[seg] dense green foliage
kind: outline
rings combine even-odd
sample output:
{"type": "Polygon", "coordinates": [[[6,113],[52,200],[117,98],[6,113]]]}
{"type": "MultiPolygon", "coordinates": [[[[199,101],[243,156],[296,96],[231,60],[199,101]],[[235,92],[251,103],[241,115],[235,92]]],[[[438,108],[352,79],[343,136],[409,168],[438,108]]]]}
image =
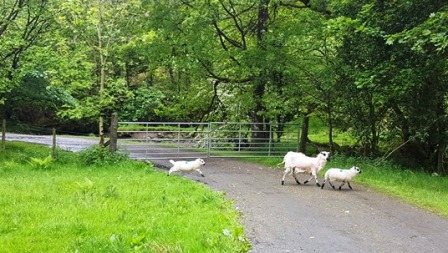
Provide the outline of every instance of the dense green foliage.
{"type": "MultiPolygon", "coordinates": [[[[251,247],[238,220],[238,213],[234,210],[230,201],[224,198],[222,193],[212,191],[204,186],[182,177],[168,177],[163,173],[144,163],[121,159],[117,159],[113,162],[108,158],[109,163],[86,165],[80,161],[77,154],[59,151],[57,160],[47,160],[49,148],[41,146],[19,143],[8,143],[6,152],[0,153],[0,247],[3,252],[198,252],[246,252],[251,247]]],[[[86,151],[91,158],[96,151],[86,151]]],[[[97,159],[104,160],[102,155],[97,159]]],[[[85,153],[78,156],[85,157],[85,153]]]]}
{"type": "MultiPolygon", "coordinates": [[[[395,156],[401,159],[424,164],[429,170],[447,175],[448,118],[447,113],[448,73],[447,69],[448,5],[444,0],[399,0],[395,1],[373,0],[242,0],[179,1],[105,0],[48,1],[44,0],[6,0],[1,3],[0,30],[0,112],[3,117],[42,126],[57,126],[62,129],[90,133],[93,127],[100,126],[96,132],[102,135],[111,112],[117,112],[121,121],[217,121],[288,122],[302,118],[304,126],[308,126],[308,117],[318,117],[324,120],[328,129],[327,142],[333,151],[342,145],[333,139],[335,132],[348,132],[354,139],[349,150],[359,154],[395,156]]],[[[257,135],[259,129],[252,129],[254,139],[257,135]]]]}

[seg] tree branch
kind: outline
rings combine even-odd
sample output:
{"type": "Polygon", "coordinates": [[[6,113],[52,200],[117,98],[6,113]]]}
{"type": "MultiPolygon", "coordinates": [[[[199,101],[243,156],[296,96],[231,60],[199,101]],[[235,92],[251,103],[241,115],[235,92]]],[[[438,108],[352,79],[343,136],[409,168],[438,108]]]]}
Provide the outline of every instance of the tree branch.
{"type": "Polygon", "coordinates": [[[227,47],[225,45],[225,41],[226,41],[235,47],[244,49],[244,45],[237,41],[227,36],[219,27],[216,20],[212,20],[214,21],[212,23],[215,28],[217,32],[219,37],[220,37],[221,43],[224,49],[227,51],[227,47]]]}
{"type": "Polygon", "coordinates": [[[15,2],[9,14],[5,19],[5,21],[4,22],[0,22],[0,38],[4,32],[5,32],[9,25],[10,24],[14,21],[22,8],[23,8],[25,0],[19,0],[15,2]]]}
{"type": "Polygon", "coordinates": [[[332,14],[328,9],[318,9],[311,5],[310,0],[301,0],[302,5],[294,3],[284,2],[286,1],[280,1],[279,4],[281,6],[291,8],[299,9],[303,9],[307,8],[320,13],[324,14],[328,16],[332,14]]]}
{"type": "Polygon", "coordinates": [[[219,100],[217,91],[219,90],[217,88],[220,82],[219,80],[214,80],[213,83],[213,96],[209,106],[207,110],[202,116],[200,119],[200,121],[201,123],[206,116],[206,115],[210,114],[213,108],[213,106],[216,100],[220,101],[219,100]]]}
{"type": "Polygon", "coordinates": [[[220,82],[225,83],[246,83],[254,80],[254,78],[252,77],[243,78],[239,79],[234,79],[220,76],[216,74],[211,70],[210,66],[203,61],[199,59],[198,59],[200,63],[208,73],[208,77],[212,78],[220,82]]]}

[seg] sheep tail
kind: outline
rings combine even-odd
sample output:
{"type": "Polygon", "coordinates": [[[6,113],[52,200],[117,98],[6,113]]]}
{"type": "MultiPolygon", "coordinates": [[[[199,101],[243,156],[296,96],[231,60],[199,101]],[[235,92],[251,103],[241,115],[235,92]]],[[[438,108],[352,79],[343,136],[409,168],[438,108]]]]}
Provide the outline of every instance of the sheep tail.
{"type": "Polygon", "coordinates": [[[173,160],[169,160],[169,162],[173,165],[175,165],[175,161],[173,160]]]}
{"type": "Polygon", "coordinates": [[[283,161],[279,163],[278,162],[277,167],[278,167],[285,163],[285,161],[283,161]]]}

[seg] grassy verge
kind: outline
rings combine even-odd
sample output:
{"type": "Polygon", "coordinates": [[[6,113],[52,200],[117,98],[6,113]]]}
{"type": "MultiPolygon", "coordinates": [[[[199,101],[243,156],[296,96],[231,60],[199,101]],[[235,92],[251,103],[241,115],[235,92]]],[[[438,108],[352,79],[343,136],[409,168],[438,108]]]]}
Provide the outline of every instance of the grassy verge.
{"type": "MultiPolygon", "coordinates": [[[[322,179],[324,174],[327,169],[332,167],[343,168],[349,168],[356,165],[362,169],[362,173],[353,180],[368,186],[378,191],[397,198],[415,206],[423,208],[440,215],[448,217],[448,178],[413,169],[405,168],[391,162],[380,159],[375,160],[364,158],[347,157],[336,154],[332,154],[332,161],[327,164],[318,177],[322,179]]],[[[324,122],[316,118],[310,119],[310,130],[309,137],[313,142],[324,143],[328,142],[328,137],[327,128],[324,122]]],[[[335,142],[341,145],[350,145],[354,143],[354,139],[347,133],[341,133],[336,130],[333,137],[335,142]]],[[[271,159],[260,159],[261,163],[275,168],[283,159],[271,159]]],[[[309,152],[309,154],[315,154],[318,152],[309,152]]],[[[253,159],[248,161],[254,162],[257,160],[253,159]]]]}
{"type": "MultiPolygon", "coordinates": [[[[332,167],[348,169],[353,166],[361,167],[362,173],[354,179],[354,181],[373,188],[378,191],[399,199],[415,206],[426,209],[432,212],[443,216],[448,217],[448,178],[436,175],[433,175],[423,171],[412,171],[391,162],[379,159],[374,160],[365,158],[346,157],[337,154],[332,156],[331,160],[319,174],[319,180],[323,180],[324,173],[327,169],[332,167]]],[[[283,164],[279,165],[283,158],[244,158],[245,161],[259,163],[274,168],[283,170],[283,164]]]]}
{"type": "Polygon", "coordinates": [[[49,148],[34,145],[19,143],[8,143],[7,151],[2,153],[0,159],[0,247],[3,252],[246,252],[250,246],[238,221],[238,213],[234,210],[230,201],[224,198],[223,193],[214,192],[203,186],[181,177],[170,177],[143,163],[126,160],[112,162],[108,161],[102,165],[84,165],[75,154],[60,151],[58,160],[49,163],[43,159],[49,155],[49,148]],[[38,163],[30,161],[32,157],[37,158],[38,163]]]}
{"type": "Polygon", "coordinates": [[[333,157],[333,161],[328,163],[326,168],[334,167],[345,168],[349,168],[354,165],[362,168],[362,173],[354,181],[360,182],[388,195],[398,198],[413,205],[429,210],[432,212],[448,217],[448,178],[430,174],[423,171],[412,171],[390,162],[379,159],[374,160],[359,158],[349,158],[337,155],[333,157]]]}

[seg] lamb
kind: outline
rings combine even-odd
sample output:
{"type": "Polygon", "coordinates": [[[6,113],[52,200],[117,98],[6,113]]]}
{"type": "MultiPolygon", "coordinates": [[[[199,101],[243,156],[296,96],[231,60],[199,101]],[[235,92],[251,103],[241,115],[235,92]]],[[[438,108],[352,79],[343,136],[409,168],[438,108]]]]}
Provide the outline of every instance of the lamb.
{"type": "Polygon", "coordinates": [[[169,162],[173,165],[170,169],[168,173],[168,177],[172,172],[181,171],[191,171],[195,170],[195,171],[199,172],[202,177],[205,177],[199,168],[200,167],[203,165],[205,165],[205,161],[203,159],[199,158],[193,161],[179,161],[169,160],[169,162]]]}
{"type": "Polygon", "coordinates": [[[330,168],[330,169],[326,171],[324,181],[321,187],[322,190],[327,180],[334,190],[335,189],[334,185],[330,182],[333,181],[338,181],[343,183],[339,186],[339,190],[341,190],[341,188],[346,182],[351,190],[352,188],[350,184],[350,181],[361,172],[360,168],[353,166],[352,168],[348,169],[330,168]]]}
{"type": "Polygon", "coordinates": [[[316,157],[309,157],[302,153],[293,152],[289,151],[284,157],[283,162],[285,165],[285,169],[282,180],[282,185],[284,185],[285,178],[288,173],[292,173],[295,180],[299,185],[300,183],[297,178],[296,173],[307,173],[312,174],[310,178],[304,182],[304,184],[308,183],[314,176],[317,186],[321,186],[320,185],[317,178],[317,173],[325,166],[326,162],[330,160],[330,152],[324,151],[320,152],[316,157]]]}

